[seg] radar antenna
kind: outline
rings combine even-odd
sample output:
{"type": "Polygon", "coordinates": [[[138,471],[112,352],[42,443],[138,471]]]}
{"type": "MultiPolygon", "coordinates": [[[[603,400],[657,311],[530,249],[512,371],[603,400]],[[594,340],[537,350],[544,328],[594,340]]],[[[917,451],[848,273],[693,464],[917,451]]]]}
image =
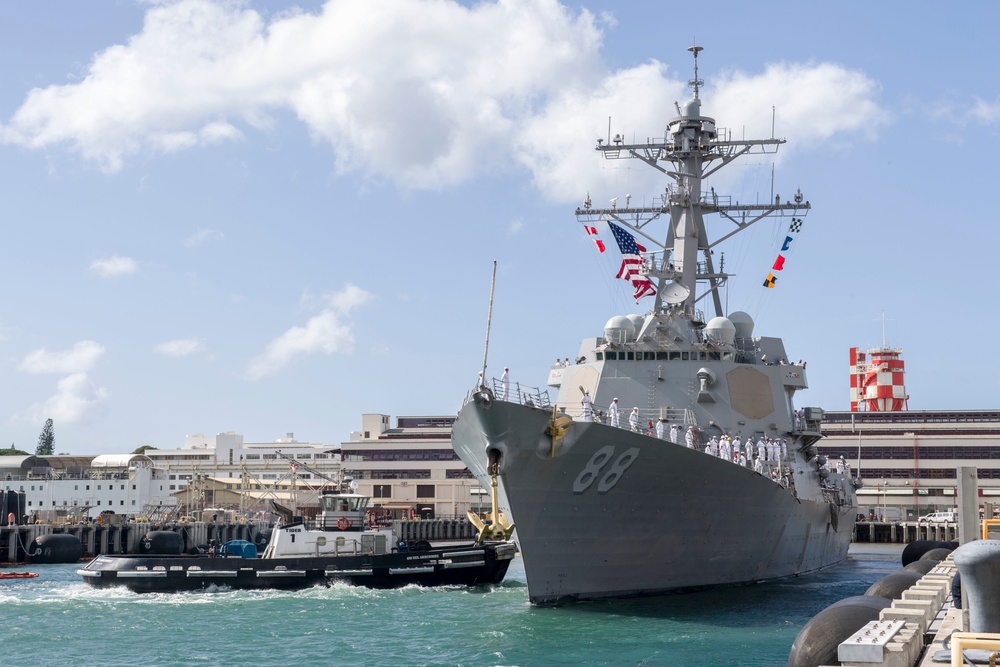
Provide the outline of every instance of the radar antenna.
{"type": "Polygon", "coordinates": [[[693,45],[687,49],[693,53],[694,61],[694,78],[688,82],[688,85],[692,87],[695,100],[699,98],[699,87],[705,83],[698,78],[698,68],[697,61],[698,53],[704,48],[696,45],[693,45]]]}

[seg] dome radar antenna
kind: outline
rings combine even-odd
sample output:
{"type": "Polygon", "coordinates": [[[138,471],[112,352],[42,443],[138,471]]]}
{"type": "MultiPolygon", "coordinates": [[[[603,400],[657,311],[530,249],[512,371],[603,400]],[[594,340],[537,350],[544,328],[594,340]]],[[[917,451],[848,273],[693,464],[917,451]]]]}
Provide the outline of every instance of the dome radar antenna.
{"type": "Polygon", "coordinates": [[[688,82],[688,85],[692,87],[694,92],[694,98],[699,99],[699,87],[705,83],[698,78],[698,71],[697,58],[700,51],[705,50],[701,46],[693,45],[687,49],[693,53],[694,61],[694,78],[688,82]]]}

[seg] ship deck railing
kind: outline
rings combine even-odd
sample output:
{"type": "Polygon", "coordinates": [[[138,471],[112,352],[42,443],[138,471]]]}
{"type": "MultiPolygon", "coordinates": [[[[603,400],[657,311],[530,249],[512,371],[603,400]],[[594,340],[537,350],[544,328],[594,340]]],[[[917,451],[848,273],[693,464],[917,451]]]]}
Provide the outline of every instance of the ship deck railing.
{"type": "Polygon", "coordinates": [[[546,409],[551,409],[552,404],[547,390],[542,390],[536,387],[522,385],[518,382],[509,383],[505,386],[498,378],[492,378],[490,387],[495,399],[546,409]]]}
{"type": "MultiPolygon", "coordinates": [[[[683,443],[683,435],[689,427],[699,430],[694,411],[686,408],[663,407],[639,408],[636,432],[646,433],[651,427],[655,435],[655,428],[660,418],[665,419],[665,437],[668,437],[671,424],[677,424],[680,432],[680,439],[683,443]]],[[[572,406],[563,406],[559,405],[560,412],[570,417],[575,421],[591,421],[628,430],[632,430],[630,419],[632,408],[624,405],[619,405],[619,417],[618,424],[612,423],[610,406],[593,406],[591,419],[587,420],[582,405],[572,406]]]]}

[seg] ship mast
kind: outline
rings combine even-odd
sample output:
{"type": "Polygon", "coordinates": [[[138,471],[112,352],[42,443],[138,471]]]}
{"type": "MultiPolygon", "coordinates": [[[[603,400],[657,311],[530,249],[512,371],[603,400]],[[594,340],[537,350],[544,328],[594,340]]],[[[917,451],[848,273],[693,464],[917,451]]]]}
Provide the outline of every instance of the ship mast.
{"type": "Polygon", "coordinates": [[[720,289],[729,277],[720,267],[716,269],[712,257],[713,248],[762,219],[770,217],[804,216],[811,207],[798,190],[792,201],[781,202],[780,196],[763,204],[742,204],[703,188],[703,181],[737,158],[750,154],[773,154],[785,140],[776,138],[753,140],[732,140],[725,131],[717,128],[714,118],[701,115],[700,89],[704,82],[698,78],[698,54],[704,47],[693,46],[688,49],[694,58],[694,78],[689,81],[694,97],[682,105],[675,104],[678,115],[668,121],[663,139],[650,139],[643,143],[627,144],[620,133],[607,141],[598,138],[596,149],[607,159],[639,159],[672,180],[649,207],[630,207],[630,197],[626,197],[626,207],[591,208],[589,196],[584,208],[576,210],[577,218],[589,226],[600,220],[613,222],[657,245],[659,250],[648,253],[645,271],[658,287],[653,310],[658,314],[682,315],[696,320],[695,304],[710,295],[716,316],[724,315],[720,289]],[[705,214],[718,214],[733,224],[733,229],[714,240],[708,239],[704,219],[705,214]],[[645,228],[662,216],[670,218],[664,241],[660,241],[645,228]]]}

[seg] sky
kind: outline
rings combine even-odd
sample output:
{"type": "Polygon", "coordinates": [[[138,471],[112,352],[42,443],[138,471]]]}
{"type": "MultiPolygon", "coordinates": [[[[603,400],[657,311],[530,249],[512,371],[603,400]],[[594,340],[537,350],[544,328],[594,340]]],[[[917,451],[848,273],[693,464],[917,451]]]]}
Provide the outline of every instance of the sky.
{"type": "Polygon", "coordinates": [[[597,203],[631,194],[633,204],[651,200],[666,184],[641,165],[603,160],[593,146],[610,131],[637,140],[661,136],[675,106],[690,98],[691,44],[699,44],[702,111],[737,137],[787,139],[775,157],[736,162],[706,184],[743,202],[802,191],[812,207],[774,290],[762,287],[787,223],[762,222],[718,250],[733,277],[723,295],[729,311],[746,310],[756,321],[755,335],[781,336],[791,359],[805,359],[810,388],[795,403],[848,410],[848,349],[886,344],[903,348],[910,409],[1000,409],[997,354],[974,359],[963,342],[999,329],[993,272],[1000,231],[990,220],[1000,135],[999,4],[979,1],[952,13],[937,3],[698,2],[694,3],[409,0],[80,2],[0,3],[0,441],[33,452],[46,419],[53,418],[56,451],[77,454],[124,453],[143,445],[176,449],[188,434],[234,431],[255,442],[286,438],[336,445],[361,428],[361,414],[455,415],[483,364],[493,261],[497,266],[486,374],[510,365],[512,381],[543,388],[552,361],[571,356],[614,315],[647,311],[652,299],[636,305],[629,284],[614,277],[620,258],[597,253],[573,213],[588,194],[597,203]]]}

